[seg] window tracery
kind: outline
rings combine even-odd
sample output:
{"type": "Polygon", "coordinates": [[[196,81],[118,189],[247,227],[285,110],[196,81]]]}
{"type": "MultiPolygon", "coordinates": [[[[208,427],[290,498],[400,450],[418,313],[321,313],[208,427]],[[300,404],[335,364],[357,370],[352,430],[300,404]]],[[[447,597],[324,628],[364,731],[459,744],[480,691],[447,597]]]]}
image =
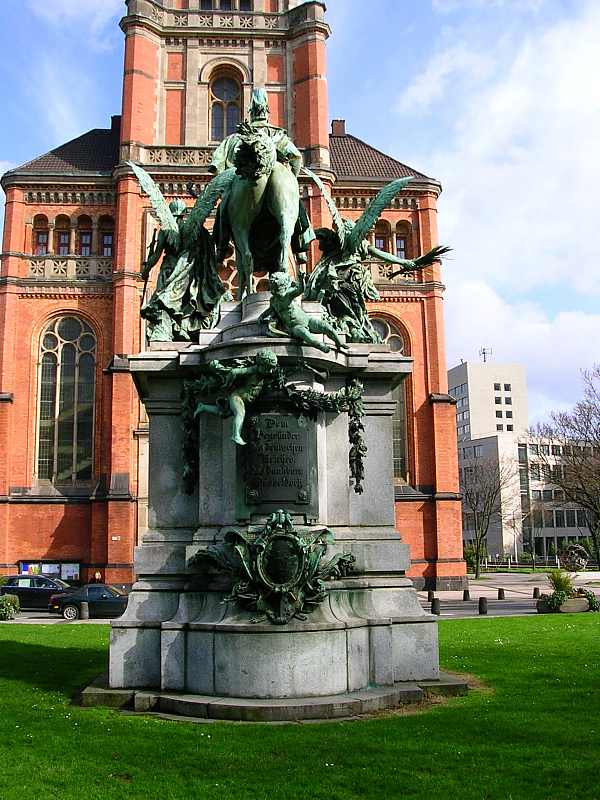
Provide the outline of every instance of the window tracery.
{"type": "Polygon", "coordinates": [[[235,133],[242,117],[241,111],[242,99],[241,83],[230,75],[221,75],[211,80],[210,90],[211,141],[221,141],[231,134],[235,133]]]}
{"type": "Polygon", "coordinates": [[[41,337],[39,368],[37,478],[60,485],[92,480],[96,350],[97,340],[90,326],[77,316],[64,316],[55,319],[47,325],[41,337]]]}

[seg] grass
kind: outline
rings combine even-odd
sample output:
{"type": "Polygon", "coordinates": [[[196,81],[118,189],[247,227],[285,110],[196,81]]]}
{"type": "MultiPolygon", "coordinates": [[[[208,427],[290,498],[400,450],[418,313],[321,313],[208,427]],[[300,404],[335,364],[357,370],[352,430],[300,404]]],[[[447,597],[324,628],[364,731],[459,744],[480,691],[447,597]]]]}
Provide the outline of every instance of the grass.
{"type": "Polygon", "coordinates": [[[545,799],[593,800],[600,797],[597,775],[600,752],[600,614],[443,621],[439,623],[443,667],[474,674],[491,687],[435,706],[422,713],[393,715],[369,720],[315,725],[254,726],[182,723],[122,714],[105,709],[84,709],[70,706],[71,695],[105,667],[109,629],[99,626],[0,625],[0,708],[3,734],[0,740],[0,797],[42,797],[46,800],[146,800],[221,799],[234,800],[346,800],[378,798],[545,799]]]}

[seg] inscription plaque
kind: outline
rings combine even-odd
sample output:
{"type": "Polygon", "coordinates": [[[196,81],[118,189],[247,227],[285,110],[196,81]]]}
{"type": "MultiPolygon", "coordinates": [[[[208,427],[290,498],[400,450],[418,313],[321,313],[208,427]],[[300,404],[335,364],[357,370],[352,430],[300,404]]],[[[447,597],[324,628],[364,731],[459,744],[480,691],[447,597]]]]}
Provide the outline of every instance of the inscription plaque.
{"type": "Polygon", "coordinates": [[[269,513],[276,507],[297,511],[314,517],[313,507],[316,502],[316,427],[313,422],[291,414],[263,413],[253,418],[246,446],[240,455],[241,483],[243,487],[243,505],[251,514],[264,512],[269,513]]]}

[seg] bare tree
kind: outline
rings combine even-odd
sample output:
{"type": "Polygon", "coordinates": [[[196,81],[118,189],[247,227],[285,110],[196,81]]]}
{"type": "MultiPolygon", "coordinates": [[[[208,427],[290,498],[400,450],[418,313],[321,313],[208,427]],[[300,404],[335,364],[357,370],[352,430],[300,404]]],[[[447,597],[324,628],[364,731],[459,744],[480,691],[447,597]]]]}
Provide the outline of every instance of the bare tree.
{"type": "Polygon", "coordinates": [[[535,541],[536,535],[541,535],[543,531],[543,525],[542,516],[544,507],[541,502],[534,500],[527,497],[525,505],[521,497],[521,505],[520,514],[515,514],[511,519],[507,521],[508,526],[512,528],[515,536],[521,533],[523,540],[523,550],[531,555],[533,573],[536,569],[536,558],[535,541]]]}
{"type": "Polygon", "coordinates": [[[591,371],[583,373],[584,388],[583,397],[570,411],[551,412],[549,422],[538,426],[535,432],[541,442],[550,443],[550,448],[540,446],[540,458],[547,471],[551,471],[551,482],[564,492],[566,501],[584,509],[596,560],[600,566],[600,364],[591,371]],[[560,469],[551,469],[557,466],[552,456],[552,443],[561,447],[560,469]]]}
{"type": "MultiPolygon", "coordinates": [[[[495,523],[502,525],[503,520],[514,518],[513,502],[509,502],[510,509],[502,501],[515,494],[510,491],[518,475],[514,462],[501,460],[491,457],[483,457],[475,460],[464,467],[461,487],[463,508],[467,514],[472,515],[473,522],[475,557],[475,578],[479,579],[481,572],[481,562],[486,539],[491,526],[495,523]]],[[[518,498],[518,484],[515,492],[518,498]]]]}

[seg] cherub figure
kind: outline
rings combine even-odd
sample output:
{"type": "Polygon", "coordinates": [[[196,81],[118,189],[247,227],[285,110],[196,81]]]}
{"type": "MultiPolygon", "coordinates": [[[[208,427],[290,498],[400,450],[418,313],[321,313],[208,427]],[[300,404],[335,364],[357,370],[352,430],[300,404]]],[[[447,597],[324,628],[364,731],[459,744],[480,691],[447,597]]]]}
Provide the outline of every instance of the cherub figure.
{"type": "Polygon", "coordinates": [[[348,349],[339,336],[337,332],[329,322],[322,318],[310,317],[295,300],[304,293],[305,285],[305,274],[301,272],[298,277],[299,283],[294,283],[286,272],[279,272],[272,275],[269,281],[271,296],[269,308],[261,315],[260,320],[265,321],[270,320],[269,329],[272,334],[278,336],[289,336],[326,353],[330,352],[331,347],[317,338],[314,334],[324,334],[331,339],[339,350],[348,349]]]}
{"type": "Polygon", "coordinates": [[[393,181],[383,188],[356,222],[342,218],[331,196],[320,178],[309,169],[303,168],[320,189],[332,215],[333,229],[321,228],[315,231],[322,253],[322,257],[309,277],[304,295],[307,300],[322,302],[338,332],[347,334],[349,341],[377,343],[381,341],[369,319],[366,302],[380,300],[380,295],[373,281],[369,266],[364,261],[375,258],[400,267],[390,278],[403,273],[419,270],[431,265],[450,249],[445,247],[436,247],[424,255],[414,260],[401,259],[378,249],[369,243],[367,237],[372,227],[393,198],[407,186],[412,178],[404,178],[393,181]]]}
{"type": "Polygon", "coordinates": [[[204,413],[225,417],[233,416],[232,442],[242,446],[246,444],[242,436],[242,430],[246,414],[246,405],[254,402],[262,392],[266,380],[275,374],[278,368],[277,354],[270,350],[264,349],[259,351],[253,360],[247,359],[245,363],[239,362],[233,367],[226,366],[217,360],[211,361],[207,366],[207,374],[200,379],[200,390],[206,392],[217,390],[216,404],[198,403],[194,416],[204,413]]]}

